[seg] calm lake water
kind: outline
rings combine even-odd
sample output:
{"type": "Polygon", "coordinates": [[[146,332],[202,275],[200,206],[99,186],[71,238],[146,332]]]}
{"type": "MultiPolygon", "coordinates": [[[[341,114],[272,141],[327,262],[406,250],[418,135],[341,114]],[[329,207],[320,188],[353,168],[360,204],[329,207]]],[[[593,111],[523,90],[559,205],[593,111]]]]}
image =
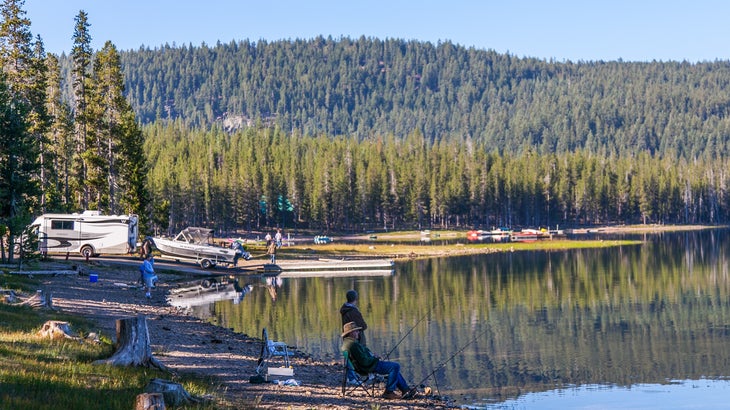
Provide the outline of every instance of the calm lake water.
{"type": "Polygon", "coordinates": [[[709,230],[697,232],[669,233],[641,236],[642,245],[601,249],[543,252],[520,252],[426,260],[398,263],[393,276],[371,277],[272,279],[239,277],[237,297],[221,296],[225,299],[192,307],[197,315],[249,335],[259,335],[265,326],[272,339],[288,343],[316,356],[340,360],[340,309],[348,289],[355,288],[360,294],[360,308],[368,324],[367,339],[371,351],[401,362],[405,378],[411,383],[424,382],[457,403],[478,408],[650,408],[717,408],[727,405],[730,369],[730,230],[709,230]]]}

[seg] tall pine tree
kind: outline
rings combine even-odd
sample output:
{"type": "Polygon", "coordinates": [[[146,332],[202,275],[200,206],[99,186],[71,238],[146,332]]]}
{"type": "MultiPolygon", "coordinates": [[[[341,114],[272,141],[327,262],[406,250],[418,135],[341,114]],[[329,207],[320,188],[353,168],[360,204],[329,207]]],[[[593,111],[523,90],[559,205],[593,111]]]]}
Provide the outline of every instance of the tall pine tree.
{"type": "Polygon", "coordinates": [[[72,84],[74,97],[73,108],[75,142],[72,172],[72,190],[75,198],[74,205],[82,210],[89,208],[91,194],[88,182],[88,160],[89,152],[88,141],[93,139],[92,126],[92,119],[89,109],[92,95],[91,84],[91,67],[93,54],[91,46],[91,38],[87,13],[81,10],[75,19],[75,28],[73,38],[73,46],[71,54],[72,62],[72,84]]]}
{"type": "MultiPolygon", "coordinates": [[[[45,108],[45,90],[47,78],[43,61],[45,57],[42,42],[39,37],[34,48],[30,25],[30,20],[24,17],[26,13],[22,8],[24,0],[5,0],[0,7],[1,22],[0,27],[0,61],[3,83],[0,87],[0,185],[0,217],[4,229],[8,230],[10,243],[29,221],[37,203],[39,180],[42,184],[44,176],[39,161],[40,150],[48,124],[48,118],[45,108]]],[[[10,259],[13,259],[13,247],[10,247],[10,259]]]]}
{"type": "Polygon", "coordinates": [[[143,135],[136,121],[135,115],[124,95],[124,81],[119,54],[116,48],[111,42],[107,42],[101,51],[96,54],[93,79],[95,92],[94,109],[97,127],[95,133],[106,149],[104,152],[107,165],[107,190],[109,197],[109,210],[113,213],[136,213],[140,215],[140,224],[142,229],[147,229],[150,211],[146,208],[149,203],[149,194],[146,187],[147,169],[143,149],[143,135]]]}

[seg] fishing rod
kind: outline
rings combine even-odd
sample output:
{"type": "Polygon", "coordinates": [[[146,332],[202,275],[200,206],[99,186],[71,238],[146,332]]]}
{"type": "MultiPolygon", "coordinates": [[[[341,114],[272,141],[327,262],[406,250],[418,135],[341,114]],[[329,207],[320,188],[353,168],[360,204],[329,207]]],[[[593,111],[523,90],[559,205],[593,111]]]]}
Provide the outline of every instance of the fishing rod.
{"type": "Polygon", "coordinates": [[[417,326],[427,317],[429,312],[426,312],[409,330],[405,335],[401,337],[401,338],[386,355],[386,360],[388,360],[390,355],[399,345],[415,328],[417,326]]]}
{"type": "Polygon", "coordinates": [[[463,346],[458,350],[451,356],[446,360],[440,364],[430,373],[418,383],[414,386],[420,386],[431,377],[440,369],[462,352],[470,345],[473,343],[486,333],[490,329],[488,328],[481,332],[472,338],[468,343],[463,346]]]}

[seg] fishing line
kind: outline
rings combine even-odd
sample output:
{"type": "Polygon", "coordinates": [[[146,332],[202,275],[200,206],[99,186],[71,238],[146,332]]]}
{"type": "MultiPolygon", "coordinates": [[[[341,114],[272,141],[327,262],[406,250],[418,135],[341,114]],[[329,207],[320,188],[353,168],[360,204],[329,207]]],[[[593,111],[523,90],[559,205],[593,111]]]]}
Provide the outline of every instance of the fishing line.
{"type": "Polygon", "coordinates": [[[415,328],[421,322],[427,317],[429,312],[426,312],[409,330],[405,335],[401,337],[401,338],[386,355],[386,360],[389,360],[390,355],[399,345],[415,328]]]}
{"type": "Polygon", "coordinates": [[[446,360],[440,364],[430,373],[418,383],[414,386],[420,386],[432,376],[440,369],[462,352],[469,346],[489,331],[488,326],[486,329],[475,336],[466,344],[459,349],[451,356],[446,360]]]}

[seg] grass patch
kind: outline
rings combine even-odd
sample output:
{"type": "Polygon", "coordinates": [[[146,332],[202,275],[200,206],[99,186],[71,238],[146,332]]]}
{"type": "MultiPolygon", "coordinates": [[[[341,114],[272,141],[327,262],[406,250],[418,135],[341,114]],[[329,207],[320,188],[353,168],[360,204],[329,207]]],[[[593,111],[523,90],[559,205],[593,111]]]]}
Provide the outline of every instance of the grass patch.
{"type": "Polygon", "coordinates": [[[404,244],[397,241],[388,242],[379,238],[378,241],[373,241],[369,243],[349,243],[335,242],[321,245],[299,244],[282,247],[277,253],[277,257],[299,257],[316,255],[320,257],[352,257],[359,256],[397,258],[420,258],[454,256],[462,255],[537,250],[559,250],[612,247],[616,246],[637,245],[643,242],[635,240],[574,240],[560,239],[529,242],[446,244],[433,243],[413,244],[414,243],[404,244]]]}
{"type": "MultiPolygon", "coordinates": [[[[83,319],[50,311],[38,310],[27,307],[0,303],[0,401],[2,409],[81,409],[98,408],[127,410],[134,407],[135,398],[152,378],[170,379],[170,375],[155,369],[123,367],[91,364],[96,360],[111,357],[114,347],[108,342],[96,343],[68,339],[54,340],[38,337],[37,332],[46,320],[60,320],[69,322],[72,330],[82,337],[92,325],[83,319]]],[[[35,289],[35,280],[24,277],[11,277],[0,274],[0,283],[4,289],[20,290],[35,289]]],[[[210,394],[211,381],[192,378],[175,379],[194,395],[210,394]]],[[[209,409],[218,408],[212,403],[180,407],[186,409],[209,409]]]]}

